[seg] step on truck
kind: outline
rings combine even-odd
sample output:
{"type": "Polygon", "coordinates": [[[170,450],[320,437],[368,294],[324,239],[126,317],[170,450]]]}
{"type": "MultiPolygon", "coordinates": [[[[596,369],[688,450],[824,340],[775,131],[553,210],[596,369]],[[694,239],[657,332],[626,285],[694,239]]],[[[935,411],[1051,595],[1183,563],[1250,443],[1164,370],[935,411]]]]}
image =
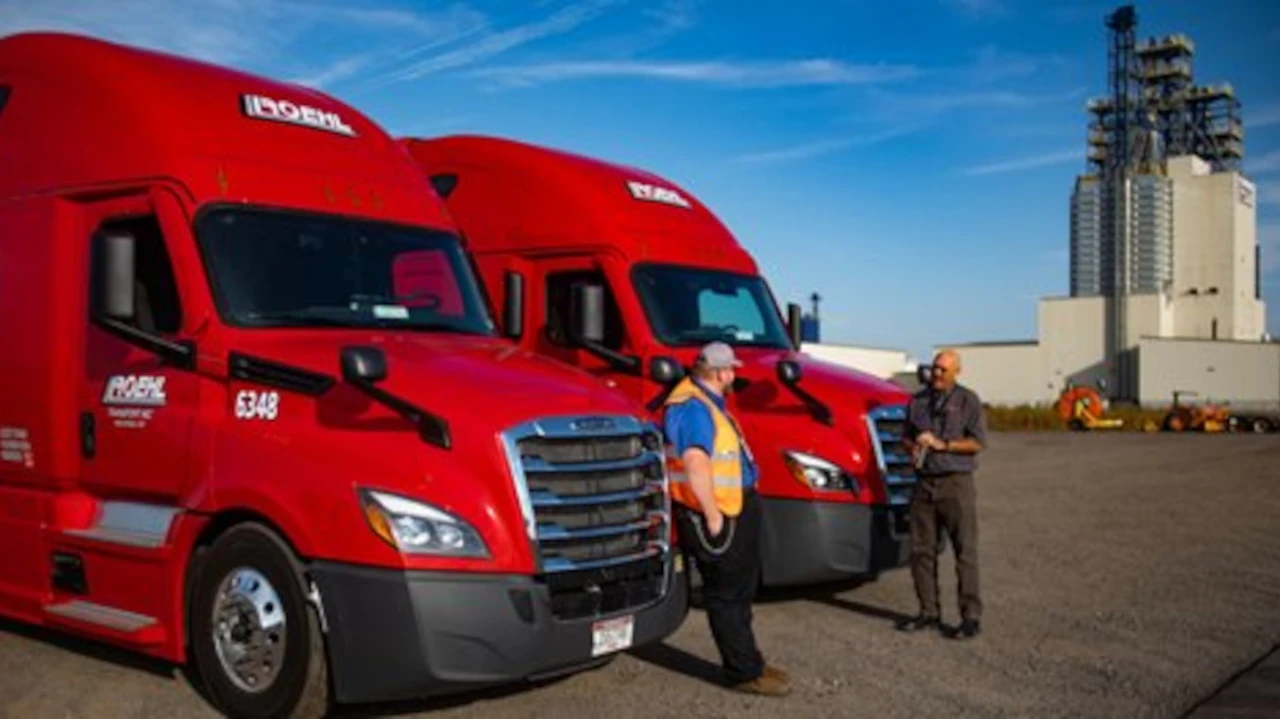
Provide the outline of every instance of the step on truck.
{"type": "Polygon", "coordinates": [[[494,304],[503,307],[502,332],[525,348],[603,376],[655,413],[705,342],[731,343],[744,363],[732,402],[761,470],[763,583],[772,586],[809,584],[869,577],[904,564],[908,553],[908,505],[916,479],[900,438],[908,394],[895,384],[813,359],[799,352],[799,307],[789,306],[789,328],[752,257],[709,209],[680,187],[651,173],[504,139],[466,136],[425,140],[401,139],[445,201],[494,304]]]}
{"type": "Polygon", "coordinates": [[[671,559],[669,505],[657,429],[638,407],[591,375],[521,349],[498,335],[452,222],[420,171],[384,131],[356,111],[320,93],[190,61],[74,36],[36,33],[0,39],[0,525],[0,615],[196,667],[216,707],[238,718],[317,714],[329,703],[409,699],[563,673],[605,662],[614,652],[668,636],[686,615],[686,583],[671,559]]]}

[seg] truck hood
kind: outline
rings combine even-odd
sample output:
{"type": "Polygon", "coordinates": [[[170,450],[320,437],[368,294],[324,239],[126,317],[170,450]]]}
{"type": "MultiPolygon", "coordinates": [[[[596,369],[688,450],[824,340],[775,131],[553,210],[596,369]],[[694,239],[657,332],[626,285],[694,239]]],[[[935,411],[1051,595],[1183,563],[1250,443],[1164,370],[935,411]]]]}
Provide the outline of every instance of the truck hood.
{"type": "Polygon", "coordinates": [[[869,374],[797,353],[792,357],[801,363],[803,370],[803,376],[800,385],[819,399],[830,404],[838,411],[845,397],[854,396],[861,398],[865,409],[888,404],[905,404],[911,395],[901,386],[869,374]]]}
{"type": "Polygon", "coordinates": [[[282,339],[276,332],[271,339],[256,340],[248,332],[234,343],[238,350],[265,359],[328,375],[341,382],[339,359],[343,346],[364,345],[381,348],[387,356],[388,375],[380,387],[453,422],[488,422],[497,431],[542,416],[588,414],[642,414],[627,399],[594,376],[533,353],[523,351],[501,339],[443,334],[307,331],[282,339]]]}
{"type": "Polygon", "coordinates": [[[911,394],[898,385],[870,374],[822,361],[802,353],[775,350],[755,351],[744,349],[737,352],[744,365],[740,373],[751,381],[776,382],[776,366],[779,361],[789,359],[797,361],[803,369],[800,387],[830,406],[839,418],[851,409],[860,412],[882,405],[906,403],[911,394]]]}

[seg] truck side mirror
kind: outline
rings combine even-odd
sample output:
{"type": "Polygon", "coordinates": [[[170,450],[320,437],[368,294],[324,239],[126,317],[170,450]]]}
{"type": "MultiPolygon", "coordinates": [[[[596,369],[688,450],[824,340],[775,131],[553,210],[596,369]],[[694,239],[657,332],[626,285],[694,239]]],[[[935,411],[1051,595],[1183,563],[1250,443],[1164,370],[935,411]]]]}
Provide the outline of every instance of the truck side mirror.
{"type": "Polygon", "coordinates": [[[784,385],[789,387],[793,387],[799,383],[802,377],[802,372],[801,365],[797,362],[793,360],[783,360],[778,362],[777,367],[777,375],[780,382],[784,385]]]}
{"type": "Polygon", "coordinates": [[[342,376],[346,382],[358,385],[372,385],[384,381],[387,376],[387,367],[385,354],[381,349],[365,346],[348,346],[341,350],[340,360],[342,376]]]}
{"type": "Polygon", "coordinates": [[[97,307],[99,314],[109,319],[127,323],[135,320],[135,267],[136,241],[134,236],[127,233],[114,232],[100,237],[95,266],[98,290],[97,307]]]}
{"type": "Polygon", "coordinates": [[[655,382],[664,386],[673,384],[684,377],[684,368],[674,359],[670,357],[660,356],[651,359],[649,369],[650,378],[655,382]]]}
{"type": "Polygon", "coordinates": [[[572,289],[572,309],[571,314],[574,339],[585,344],[601,344],[604,340],[604,289],[601,285],[577,284],[572,289]]]}
{"type": "Polygon", "coordinates": [[[930,365],[920,365],[917,367],[916,376],[921,385],[929,385],[931,381],[932,369],[930,365]]]}
{"type": "Polygon", "coordinates": [[[522,273],[512,271],[508,271],[505,276],[504,305],[503,323],[505,336],[511,339],[519,339],[523,334],[524,298],[524,277],[522,273]]]}
{"type": "Polygon", "coordinates": [[[800,305],[796,303],[791,303],[787,305],[788,315],[788,329],[793,346],[797,349],[800,349],[803,339],[803,317],[800,305]]]}

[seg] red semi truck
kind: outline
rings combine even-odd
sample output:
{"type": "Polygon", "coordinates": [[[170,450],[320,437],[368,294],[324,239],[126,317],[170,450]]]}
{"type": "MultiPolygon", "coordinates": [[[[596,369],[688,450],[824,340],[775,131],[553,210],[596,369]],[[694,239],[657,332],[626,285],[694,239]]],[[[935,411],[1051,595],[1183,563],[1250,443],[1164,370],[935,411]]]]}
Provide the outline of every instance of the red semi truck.
{"type": "Polygon", "coordinates": [[[789,307],[789,329],[753,259],[709,209],[676,184],[644,171],[504,139],[464,136],[402,142],[444,198],[492,300],[503,308],[502,331],[527,349],[599,374],[654,412],[693,359],[700,345],[717,339],[732,344],[746,364],[733,403],[762,470],[759,487],[764,501],[763,582],[767,585],[799,585],[869,576],[905,563],[908,546],[907,508],[916,477],[900,436],[908,395],[897,385],[799,354],[799,307],[789,307]]]}
{"type": "Polygon", "coordinates": [[[329,703],[403,699],[571,671],[671,633],[686,614],[686,583],[670,552],[669,504],[658,433],[641,409],[591,375],[520,349],[496,334],[477,281],[445,209],[417,168],[385,132],[358,112],[320,93],[190,61],[67,35],[29,34],[0,39],[0,545],[0,615],[195,665],[219,709],[235,716],[312,715],[329,703]]]}

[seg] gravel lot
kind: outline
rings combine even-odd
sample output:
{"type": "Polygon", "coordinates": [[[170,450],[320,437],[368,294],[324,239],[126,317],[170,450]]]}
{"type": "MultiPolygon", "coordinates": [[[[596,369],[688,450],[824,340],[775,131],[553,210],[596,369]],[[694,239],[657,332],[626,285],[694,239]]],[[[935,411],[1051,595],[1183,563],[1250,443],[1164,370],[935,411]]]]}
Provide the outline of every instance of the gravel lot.
{"type": "MultiPolygon", "coordinates": [[[[1280,643],[1280,438],[1263,436],[996,434],[978,477],[985,614],[984,634],[974,642],[958,643],[931,636],[903,636],[892,630],[893,620],[916,609],[910,577],[902,570],[861,586],[765,596],[755,610],[758,636],[767,655],[797,677],[796,692],[784,701],[737,696],[714,685],[715,656],[704,616],[697,610],[666,644],[627,655],[600,669],[536,687],[526,687],[437,703],[355,710],[347,715],[409,715],[434,709],[437,717],[608,716],[612,719],[668,717],[1002,716],[1178,717],[1280,643]]],[[[213,716],[178,669],[95,645],[0,622],[0,714],[15,717],[213,716]]],[[[954,573],[949,559],[941,564],[946,618],[955,622],[954,573]]]]}

